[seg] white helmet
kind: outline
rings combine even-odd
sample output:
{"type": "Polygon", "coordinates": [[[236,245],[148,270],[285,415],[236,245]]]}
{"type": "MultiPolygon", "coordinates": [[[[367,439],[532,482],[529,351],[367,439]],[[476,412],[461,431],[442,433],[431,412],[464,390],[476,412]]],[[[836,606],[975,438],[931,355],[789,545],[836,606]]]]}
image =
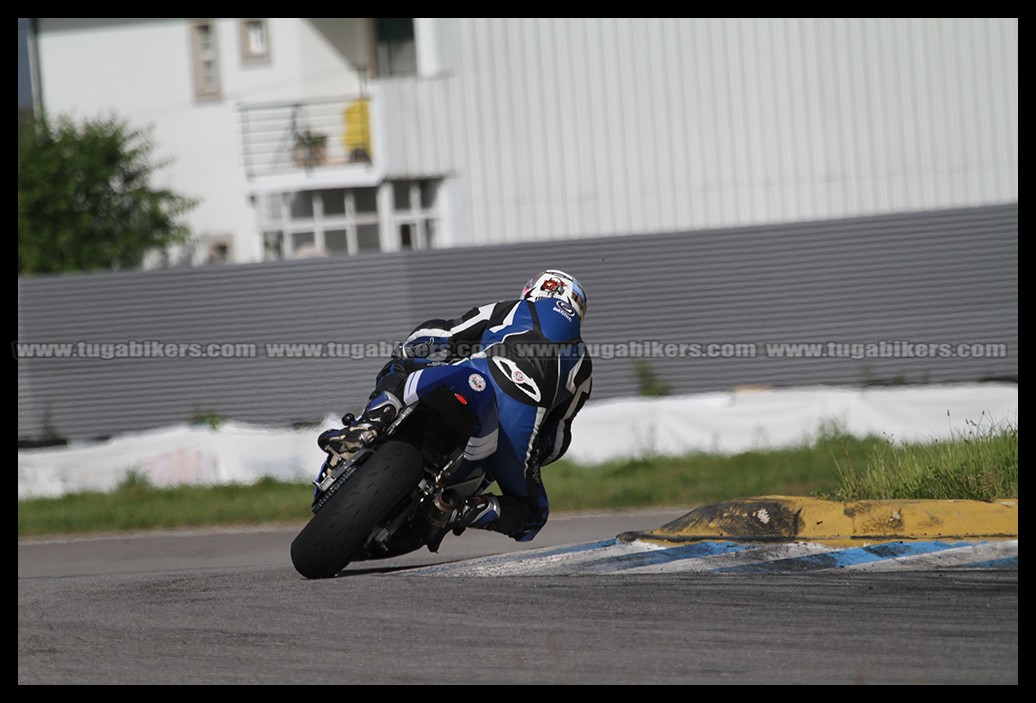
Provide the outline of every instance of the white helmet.
{"type": "Polygon", "coordinates": [[[574,277],[562,271],[556,270],[547,270],[530,279],[522,291],[521,298],[531,300],[542,298],[555,298],[563,301],[572,307],[581,320],[585,319],[587,300],[583,287],[574,277]]]}

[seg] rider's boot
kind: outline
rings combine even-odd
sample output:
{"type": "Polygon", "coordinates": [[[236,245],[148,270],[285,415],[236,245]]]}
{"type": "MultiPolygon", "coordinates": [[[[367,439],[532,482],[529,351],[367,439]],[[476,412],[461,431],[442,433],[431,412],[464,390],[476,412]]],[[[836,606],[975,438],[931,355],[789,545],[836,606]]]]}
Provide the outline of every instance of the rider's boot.
{"type": "Polygon", "coordinates": [[[383,392],[370,401],[360,416],[348,427],[326,431],[318,437],[318,444],[323,451],[332,449],[339,454],[346,454],[371,445],[384,430],[395,418],[402,407],[401,401],[394,395],[388,392],[383,392]]]}

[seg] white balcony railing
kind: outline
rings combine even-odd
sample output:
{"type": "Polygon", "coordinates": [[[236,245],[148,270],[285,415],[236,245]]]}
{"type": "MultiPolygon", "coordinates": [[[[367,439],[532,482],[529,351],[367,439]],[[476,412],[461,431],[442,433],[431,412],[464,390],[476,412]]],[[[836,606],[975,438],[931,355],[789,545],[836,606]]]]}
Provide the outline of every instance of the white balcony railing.
{"type": "Polygon", "coordinates": [[[418,177],[455,172],[458,165],[454,147],[459,137],[457,124],[466,124],[457,113],[454,98],[457,91],[454,76],[444,75],[430,78],[410,77],[372,81],[368,95],[287,103],[252,104],[240,106],[243,164],[248,178],[297,173],[312,169],[374,166],[377,171],[396,178],[418,177]],[[317,135],[323,147],[308,151],[299,147],[306,137],[317,135]]]}
{"type": "Polygon", "coordinates": [[[368,165],[372,157],[369,111],[370,99],[356,96],[348,98],[315,100],[295,103],[273,103],[240,107],[242,150],[246,175],[251,178],[329,167],[339,167],[352,164],[368,165]]]}

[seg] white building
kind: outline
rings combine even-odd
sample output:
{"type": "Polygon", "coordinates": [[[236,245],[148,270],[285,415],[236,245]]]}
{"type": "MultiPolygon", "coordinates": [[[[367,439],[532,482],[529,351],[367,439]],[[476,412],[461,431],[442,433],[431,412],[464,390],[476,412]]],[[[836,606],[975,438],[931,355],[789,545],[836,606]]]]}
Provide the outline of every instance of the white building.
{"type": "Polygon", "coordinates": [[[266,259],[703,229],[1016,202],[1018,198],[1018,18],[731,18],[212,18],[35,18],[36,95],[50,113],[85,118],[114,112],[138,128],[154,128],[157,158],[173,158],[160,185],[203,200],[188,220],[200,243],[194,262],[252,262],[266,259]],[[308,132],[323,135],[323,153],[295,153],[297,137],[308,132]]]}

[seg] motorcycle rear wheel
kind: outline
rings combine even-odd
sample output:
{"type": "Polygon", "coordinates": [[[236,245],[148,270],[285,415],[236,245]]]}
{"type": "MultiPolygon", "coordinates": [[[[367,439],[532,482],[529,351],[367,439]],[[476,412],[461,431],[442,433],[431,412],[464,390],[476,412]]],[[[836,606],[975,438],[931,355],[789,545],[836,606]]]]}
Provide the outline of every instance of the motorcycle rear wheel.
{"type": "Polygon", "coordinates": [[[291,559],[296,570],[307,579],[331,578],[345,568],[373,530],[389,511],[415,487],[423,475],[422,455],[416,447],[401,441],[388,441],[377,450],[310,520],[291,544],[291,559]]]}

